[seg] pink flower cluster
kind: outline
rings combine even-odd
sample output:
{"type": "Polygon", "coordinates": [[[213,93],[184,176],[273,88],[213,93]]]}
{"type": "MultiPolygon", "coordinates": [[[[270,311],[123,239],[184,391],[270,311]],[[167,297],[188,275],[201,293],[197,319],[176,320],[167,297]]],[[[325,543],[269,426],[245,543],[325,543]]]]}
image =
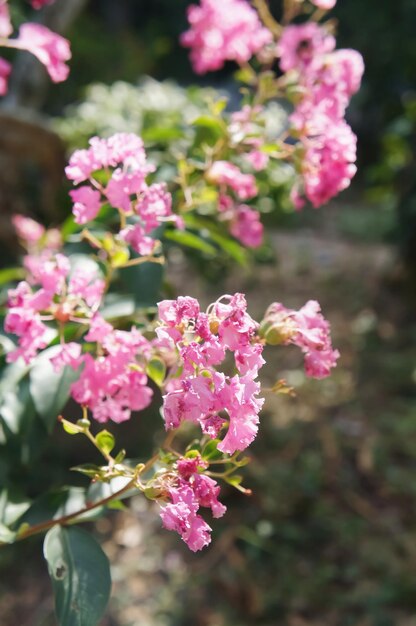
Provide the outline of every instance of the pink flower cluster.
{"type": "Polygon", "coordinates": [[[199,456],[191,458],[182,458],[178,460],[177,465],[178,478],[174,485],[169,487],[168,491],[169,503],[162,507],[161,516],[165,528],[178,532],[184,541],[192,551],[199,551],[211,542],[211,528],[198,513],[200,507],[210,508],[214,519],[223,516],[227,508],[217,500],[220,488],[216,482],[210,477],[201,473],[208,465],[199,456]]]}
{"type": "MultiPolygon", "coordinates": [[[[3,44],[9,47],[27,51],[34,55],[45,67],[54,83],[66,80],[69,70],[67,63],[71,57],[70,43],[66,39],[40,24],[34,23],[22,23],[17,37],[13,39],[8,39],[13,32],[7,0],[0,0],[0,38],[5,40],[3,44]]],[[[11,68],[8,62],[0,58],[0,95],[4,95],[7,91],[7,83],[11,68]]],[[[33,0],[32,7],[39,8],[48,2],[45,0],[33,0]]]]}
{"type": "Polygon", "coordinates": [[[330,375],[330,370],[335,367],[340,353],[332,348],[329,323],[323,318],[319,304],[315,301],[308,301],[299,311],[288,309],[279,303],[274,303],[268,308],[260,328],[260,334],[265,338],[266,342],[272,345],[283,344],[293,344],[301,348],[305,356],[305,369],[308,376],[320,379],[330,375]]]}
{"type": "Polygon", "coordinates": [[[85,341],[98,344],[95,358],[90,352],[80,355],[80,344],[66,344],[63,349],[63,353],[55,364],[57,367],[67,364],[75,368],[84,365],[80,377],[72,386],[71,394],[75,401],[91,410],[93,417],[101,423],[111,420],[118,424],[131,418],[131,411],[141,411],[150,404],[153,392],[147,385],[148,380],[145,370],[145,363],[151,352],[151,345],[135,327],[128,331],[116,330],[97,313],[91,320],[88,333],[84,337],[85,341]]]}
{"type": "Polygon", "coordinates": [[[199,74],[221,69],[226,61],[234,61],[240,64],[247,62],[251,57],[259,52],[268,44],[272,43],[272,35],[269,30],[262,26],[257,13],[246,0],[201,0],[200,5],[191,5],[188,9],[188,18],[191,28],[182,35],[181,40],[182,45],[191,48],[191,59],[194,70],[199,74]]]}
{"type": "Polygon", "coordinates": [[[231,454],[250,445],[257,433],[258,415],[264,400],[258,397],[260,386],[255,380],[264,361],[262,357],[262,346],[256,341],[257,323],[249,316],[245,299],[241,293],[233,296],[225,296],[212,305],[206,313],[200,311],[199,303],[193,298],[181,297],[174,301],[159,302],[159,316],[160,324],[156,331],[161,347],[171,350],[176,356],[173,370],[166,386],[167,393],[163,400],[163,411],[166,428],[177,428],[183,420],[198,423],[205,434],[212,438],[218,438],[221,430],[228,424],[227,432],[218,446],[219,450],[231,454]],[[237,374],[230,376],[218,371],[216,367],[224,361],[227,353],[232,353],[237,374]]]}
{"type": "Polygon", "coordinates": [[[364,68],[363,60],[360,54],[353,50],[335,50],[335,39],[321,26],[315,23],[307,23],[302,25],[294,25],[286,27],[279,42],[278,49],[281,70],[288,73],[288,80],[295,80],[299,87],[300,96],[290,120],[297,135],[300,139],[301,153],[300,166],[302,188],[295,189],[294,196],[298,207],[303,205],[302,194],[316,207],[321,206],[338,193],[348,187],[352,178],[356,172],[356,138],[344,118],[345,112],[351,97],[359,88],[364,68]]]}
{"type": "Polygon", "coordinates": [[[25,256],[25,264],[36,263],[36,256],[43,255],[58,251],[62,245],[62,239],[60,231],[56,228],[46,229],[40,224],[31,218],[16,213],[12,218],[12,222],[18,237],[25,248],[30,252],[30,256],[25,256]]]}
{"type": "Polygon", "coordinates": [[[6,331],[15,334],[19,338],[18,347],[7,355],[7,361],[12,362],[22,357],[26,363],[30,363],[40,350],[46,347],[50,339],[50,329],[44,321],[57,321],[63,323],[72,319],[77,320],[78,314],[86,314],[92,309],[98,309],[104,289],[104,281],[97,277],[95,272],[82,269],[71,272],[70,260],[62,254],[54,254],[47,250],[40,256],[33,255],[26,257],[26,266],[29,271],[28,280],[20,282],[15,289],[9,291],[8,308],[4,326],[6,331]]]}
{"type": "Polygon", "coordinates": [[[144,255],[151,254],[156,242],[148,235],[164,221],[178,221],[172,213],[172,199],[163,183],[148,184],[145,179],[156,168],[148,162],[141,138],[133,134],[119,133],[107,139],[92,138],[88,149],[76,151],[72,156],[66,169],[67,178],[76,184],[85,183],[70,192],[70,196],[74,203],[73,210],[76,223],[83,224],[95,219],[104,203],[108,202],[120,212],[134,220],[119,233],[119,237],[130,245],[138,253],[144,255]],[[100,185],[93,175],[100,170],[109,171],[109,179],[105,186],[100,185]]]}
{"type": "Polygon", "coordinates": [[[228,222],[231,234],[248,247],[255,248],[261,246],[263,239],[263,225],[261,224],[259,212],[247,205],[236,202],[227,192],[231,190],[238,200],[248,200],[257,195],[258,191],[254,176],[250,174],[245,174],[235,165],[226,161],[217,161],[208,169],[207,178],[210,183],[217,185],[220,189],[218,207],[221,219],[228,222]]]}

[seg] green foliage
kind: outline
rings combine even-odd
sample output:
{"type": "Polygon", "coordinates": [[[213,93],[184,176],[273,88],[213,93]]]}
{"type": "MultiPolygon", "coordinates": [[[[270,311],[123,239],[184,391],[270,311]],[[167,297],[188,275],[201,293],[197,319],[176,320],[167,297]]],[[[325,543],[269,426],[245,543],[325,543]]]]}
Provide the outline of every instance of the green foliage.
{"type": "Polygon", "coordinates": [[[51,353],[57,350],[53,347],[40,354],[30,371],[30,392],[35,409],[44,422],[48,431],[51,432],[56,422],[57,417],[65,406],[69,397],[71,384],[78,378],[80,373],[67,366],[63,368],[62,371],[56,372],[53,367],[50,361],[51,353]]]}
{"type": "Polygon", "coordinates": [[[47,562],[55,596],[55,609],[60,626],[96,626],[104,612],[110,595],[111,581],[109,563],[107,557],[91,535],[80,529],[74,527],[68,528],[56,526],[47,533],[44,544],[44,555],[47,562]]]}

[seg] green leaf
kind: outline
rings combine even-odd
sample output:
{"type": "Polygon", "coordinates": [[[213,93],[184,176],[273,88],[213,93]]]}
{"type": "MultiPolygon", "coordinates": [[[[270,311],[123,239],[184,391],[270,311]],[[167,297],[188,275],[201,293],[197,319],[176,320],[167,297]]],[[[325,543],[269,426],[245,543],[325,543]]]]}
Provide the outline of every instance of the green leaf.
{"type": "Polygon", "coordinates": [[[22,280],[25,276],[25,270],[22,268],[8,268],[6,269],[0,270],[0,285],[3,285],[13,281],[22,280]]]}
{"type": "Polygon", "coordinates": [[[71,471],[75,471],[94,479],[100,476],[103,472],[103,470],[98,466],[94,464],[87,463],[82,465],[71,467],[71,471]]]}
{"type": "Polygon", "coordinates": [[[28,524],[31,526],[41,523],[51,519],[57,519],[67,515],[71,515],[85,508],[86,504],[86,492],[84,488],[76,487],[65,487],[60,489],[56,489],[42,494],[31,505],[16,521],[17,525],[28,524]]]}
{"type": "Polygon", "coordinates": [[[161,359],[157,358],[152,358],[148,364],[146,370],[147,374],[155,384],[161,387],[164,381],[166,374],[166,365],[161,359]]]}
{"type": "Polygon", "coordinates": [[[210,244],[199,236],[195,234],[188,231],[171,230],[167,230],[164,235],[165,238],[178,244],[184,246],[194,249],[214,257],[217,253],[215,247],[210,244]]]}
{"type": "Polygon", "coordinates": [[[61,418],[61,422],[65,431],[66,432],[71,435],[74,435],[79,434],[84,432],[84,428],[67,420],[61,418]]]}
{"type": "Polygon", "coordinates": [[[31,504],[30,500],[28,500],[14,493],[9,489],[4,489],[0,494],[0,523],[6,526],[10,526],[24,514],[31,504]]]}
{"type": "Polygon", "coordinates": [[[52,431],[56,420],[69,398],[71,385],[79,377],[79,371],[75,371],[68,366],[56,373],[49,359],[60,349],[55,346],[43,352],[38,358],[30,372],[30,390],[36,410],[44,422],[49,432],[52,431]]]}
{"type": "Polygon", "coordinates": [[[222,459],[224,455],[217,447],[220,442],[220,439],[209,440],[202,450],[202,457],[204,460],[212,462],[216,460],[222,459]]]}
{"type": "Polygon", "coordinates": [[[15,436],[20,436],[27,432],[35,415],[35,409],[32,397],[30,393],[28,378],[23,378],[14,389],[4,393],[0,408],[0,417],[8,433],[15,436]]]}
{"type": "Polygon", "coordinates": [[[4,525],[0,523],[0,542],[3,543],[13,543],[16,537],[16,533],[12,531],[4,525]]]}
{"type": "Polygon", "coordinates": [[[55,609],[58,620],[59,626],[97,626],[105,611],[109,599],[111,588],[111,577],[108,559],[94,538],[85,531],[75,527],[68,528],[56,526],[47,533],[44,543],[44,556],[47,562],[55,597],[55,609]]]}
{"type": "Polygon", "coordinates": [[[99,448],[105,455],[110,453],[114,449],[115,443],[115,439],[113,435],[108,430],[104,430],[97,434],[96,439],[97,444],[99,448]]]}

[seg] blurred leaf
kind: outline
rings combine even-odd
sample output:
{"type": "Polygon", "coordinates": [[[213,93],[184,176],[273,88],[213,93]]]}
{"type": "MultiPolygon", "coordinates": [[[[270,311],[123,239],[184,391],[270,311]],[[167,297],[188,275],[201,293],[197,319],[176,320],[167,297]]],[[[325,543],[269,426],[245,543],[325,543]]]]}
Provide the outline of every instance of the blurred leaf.
{"type": "Polygon", "coordinates": [[[36,410],[44,421],[48,431],[51,432],[58,416],[64,407],[69,398],[71,385],[79,376],[79,371],[75,371],[68,366],[63,368],[60,372],[56,372],[51,364],[50,359],[57,351],[56,346],[45,351],[36,359],[35,363],[30,372],[30,390],[36,410]]]}
{"type": "Polygon", "coordinates": [[[10,526],[26,512],[31,505],[31,501],[26,498],[17,497],[10,489],[4,489],[0,494],[0,522],[6,526],[10,526]]]}
{"type": "Polygon", "coordinates": [[[123,296],[119,294],[112,294],[107,295],[104,301],[104,303],[100,311],[101,315],[107,320],[125,317],[129,318],[133,316],[135,311],[135,300],[130,296],[123,296]]]}
{"type": "Polygon", "coordinates": [[[3,400],[0,407],[0,416],[7,429],[11,434],[16,435],[22,434],[26,431],[29,424],[35,415],[35,407],[31,393],[29,379],[25,378],[12,390],[6,391],[3,395],[3,400]]]}
{"type": "Polygon", "coordinates": [[[16,533],[12,531],[6,526],[0,523],[0,542],[5,543],[13,543],[16,537],[16,533]]]}
{"type": "Polygon", "coordinates": [[[209,441],[204,447],[201,454],[204,460],[212,462],[223,458],[223,454],[217,447],[220,442],[217,438],[209,441]]]}
{"type": "Polygon", "coordinates": [[[217,252],[214,246],[213,246],[199,236],[195,234],[188,231],[170,230],[165,232],[164,237],[169,240],[177,243],[183,246],[189,247],[209,255],[211,256],[215,256],[217,252]]]}
{"type": "Polygon", "coordinates": [[[157,358],[152,358],[148,364],[146,370],[147,375],[152,379],[155,384],[161,387],[165,378],[166,374],[166,365],[161,359],[157,358]]]}
{"type": "Polygon", "coordinates": [[[86,506],[86,497],[84,488],[76,487],[64,487],[64,488],[52,490],[39,496],[30,506],[15,522],[20,526],[25,523],[31,526],[50,520],[73,514],[82,509],[86,506]]]}
{"type": "Polygon", "coordinates": [[[111,577],[108,559],[93,537],[83,530],[74,527],[68,528],[56,526],[47,533],[44,543],[44,556],[47,562],[55,597],[55,610],[60,626],[97,626],[105,611],[109,599],[111,588],[111,577]]]}
{"type": "Polygon", "coordinates": [[[8,268],[6,269],[0,270],[0,285],[6,284],[10,282],[24,279],[25,275],[25,270],[22,268],[8,268]]]}

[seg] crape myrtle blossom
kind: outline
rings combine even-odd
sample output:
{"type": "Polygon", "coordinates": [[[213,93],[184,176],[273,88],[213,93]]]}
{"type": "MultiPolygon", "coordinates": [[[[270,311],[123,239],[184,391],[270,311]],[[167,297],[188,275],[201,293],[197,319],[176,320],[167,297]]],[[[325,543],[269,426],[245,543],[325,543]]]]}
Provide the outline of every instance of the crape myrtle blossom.
{"type": "MultiPolygon", "coordinates": [[[[13,28],[10,17],[9,6],[7,0],[0,0],[0,44],[6,47],[28,51],[36,57],[45,67],[53,82],[61,82],[67,79],[69,71],[67,63],[71,57],[70,43],[65,38],[53,32],[44,25],[36,23],[22,23],[17,37],[9,39],[13,32],[13,28]]],[[[0,95],[4,95],[7,91],[7,80],[11,70],[11,64],[0,58],[0,95]]],[[[31,4],[36,8],[40,8],[47,2],[40,0],[36,0],[31,4]]]]}
{"type": "Polygon", "coordinates": [[[188,20],[191,28],[181,36],[181,44],[191,49],[191,62],[196,73],[201,74],[211,71],[221,69],[226,61],[234,61],[240,64],[245,63],[272,41],[272,35],[269,30],[262,25],[257,13],[246,0],[201,0],[200,5],[191,5],[188,9],[188,20]]]}
{"type": "Polygon", "coordinates": [[[245,174],[235,165],[226,161],[216,161],[209,169],[207,173],[207,178],[210,182],[223,187],[228,187],[234,191],[237,197],[241,200],[247,200],[256,196],[258,192],[255,177],[250,174],[245,174]]]}
{"type": "Polygon", "coordinates": [[[339,351],[332,348],[329,323],[323,317],[318,302],[310,300],[299,311],[288,309],[279,303],[273,303],[267,310],[260,327],[260,334],[269,345],[292,344],[300,347],[305,357],[305,369],[307,375],[318,379],[329,376],[331,368],[335,367],[339,356],[339,351]]]}
{"type": "Polygon", "coordinates": [[[40,224],[34,220],[28,217],[19,214],[15,214],[12,218],[12,222],[16,232],[17,236],[22,240],[28,245],[35,244],[44,236],[45,232],[45,228],[40,224]]]}
{"type": "Polygon", "coordinates": [[[23,215],[15,214],[12,218],[12,223],[20,242],[23,246],[30,254],[24,257],[24,265],[30,272],[30,265],[38,263],[38,257],[44,258],[52,253],[60,250],[63,244],[62,237],[59,229],[55,228],[47,229],[33,219],[23,215]]]}
{"type": "Polygon", "coordinates": [[[168,504],[162,505],[161,516],[163,524],[166,529],[176,531],[192,551],[199,551],[211,542],[211,528],[198,512],[201,507],[210,509],[214,518],[222,517],[226,511],[226,507],[217,500],[220,489],[219,485],[210,477],[201,472],[209,465],[198,455],[192,458],[181,458],[176,462],[177,479],[174,484],[167,488],[168,504]]]}
{"type": "Polygon", "coordinates": [[[17,38],[8,41],[8,46],[27,51],[37,57],[40,62],[44,65],[52,81],[58,83],[66,80],[69,73],[69,68],[67,63],[71,58],[71,54],[70,45],[67,39],[53,32],[44,25],[35,23],[24,23],[20,28],[17,38]]]}
{"type": "Polygon", "coordinates": [[[298,209],[303,205],[303,195],[316,207],[321,206],[338,193],[348,187],[356,171],[356,137],[344,119],[345,112],[351,98],[359,88],[364,68],[363,60],[360,54],[353,50],[335,50],[335,38],[321,26],[315,23],[308,23],[301,25],[292,25],[285,28],[279,42],[277,50],[280,58],[280,67],[292,81],[294,75],[299,86],[298,95],[295,101],[295,110],[289,119],[299,141],[299,153],[298,166],[301,179],[293,191],[292,196],[298,209]]]}
{"type": "Polygon", "coordinates": [[[238,450],[244,450],[255,438],[258,427],[258,415],[264,400],[259,398],[260,384],[254,381],[264,361],[262,357],[262,346],[254,341],[258,325],[248,314],[246,301],[242,293],[233,296],[225,296],[211,306],[206,313],[200,311],[199,303],[192,298],[179,298],[175,301],[164,301],[159,304],[159,327],[155,330],[160,341],[171,341],[171,348],[176,351],[183,374],[173,379],[173,389],[164,396],[163,410],[166,428],[177,428],[183,420],[198,423],[204,433],[213,438],[218,437],[222,428],[228,425],[226,435],[218,445],[219,450],[231,454],[238,450]],[[216,367],[224,361],[228,351],[233,354],[237,374],[229,376],[217,371],[216,367]]]}
{"type": "Polygon", "coordinates": [[[12,69],[11,64],[4,59],[0,57],[0,96],[7,94],[8,84],[8,80],[12,69]]]}
{"type": "Polygon", "coordinates": [[[13,33],[13,28],[11,22],[9,8],[7,0],[0,0],[0,38],[7,38],[13,33]]]}
{"type": "Polygon", "coordinates": [[[88,315],[100,305],[105,285],[103,280],[92,270],[77,268],[72,273],[69,260],[66,256],[45,251],[41,256],[30,255],[26,258],[27,280],[19,283],[15,289],[9,291],[8,310],[4,324],[5,330],[18,337],[18,347],[7,355],[8,362],[13,362],[22,357],[25,362],[29,364],[41,349],[45,348],[50,338],[50,329],[44,322],[54,321],[61,324],[71,320],[76,320],[77,315],[88,315]]]}
{"type": "Polygon", "coordinates": [[[90,329],[85,337],[86,341],[97,343],[99,347],[98,356],[86,353],[70,364],[74,367],[84,366],[79,379],[72,385],[71,394],[75,401],[91,410],[93,418],[100,422],[106,422],[110,420],[119,423],[130,419],[132,411],[141,411],[150,404],[153,392],[147,385],[148,379],[143,369],[138,367],[137,356],[143,359],[150,356],[150,344],[135,327],[128,331],[116,330],[98,314],[92,320],[90,329]]]}
{"type": "Polygon", "coordinates": [[[328,10],[333,9],[336,4],[336,0],[311,0],[312,4],[316,6],[321,9],[328,10]]]}
{"type": "Polygon", "coordinates": [[[218,201],[219,220],[228,222],[231,234],[242,243],[248,247],[253,248],[259,247],[263,241],[263,226],[260,220],[260,215],[258,211],[251,207],[235,200],[225,192],[231,190],[239,200],[249,200],[256,196],[258,192],[255,177],[251,174],[245,174],[235,165],[226,161],[216,161],[208,170],[206,176],[210,183],[218,186],[221,192],[218,201]]]}
{"type": "Polygon", "coordinates": [[[149,236],[162,222],[171,221],[181,228],[181,220],[172,213],[172,198],[164,183],[147,184],[146,177],[156,169],[148,162],[141,138],[133,134],[119,133],[107,139],[92,138],[88,149],[75,151],[71,157],[66,172],[68,179],[79,186],[70,192],[75,220],[78,224],[85,224],[95,219],[104,203],[108,203],[131,220],[119,233],[118,237],[129,245],[141,255],[151,254],[155,246],[155,241],[149,236]],[[93,176],[103,170],[108,173],[109,179],[103,186],[93,176]]]}
{"type": "Polygon", "coordinates": [[[263,239],[264,227],[260,220],[260,213],[248,205],[238,204],[229,196],[225,195],[220,195],[218,204],[218,208],[220,213],[220,219],[228,222],[231,234],[244,245],[250,248],[257,248],[262,245],[263,239]]]}

